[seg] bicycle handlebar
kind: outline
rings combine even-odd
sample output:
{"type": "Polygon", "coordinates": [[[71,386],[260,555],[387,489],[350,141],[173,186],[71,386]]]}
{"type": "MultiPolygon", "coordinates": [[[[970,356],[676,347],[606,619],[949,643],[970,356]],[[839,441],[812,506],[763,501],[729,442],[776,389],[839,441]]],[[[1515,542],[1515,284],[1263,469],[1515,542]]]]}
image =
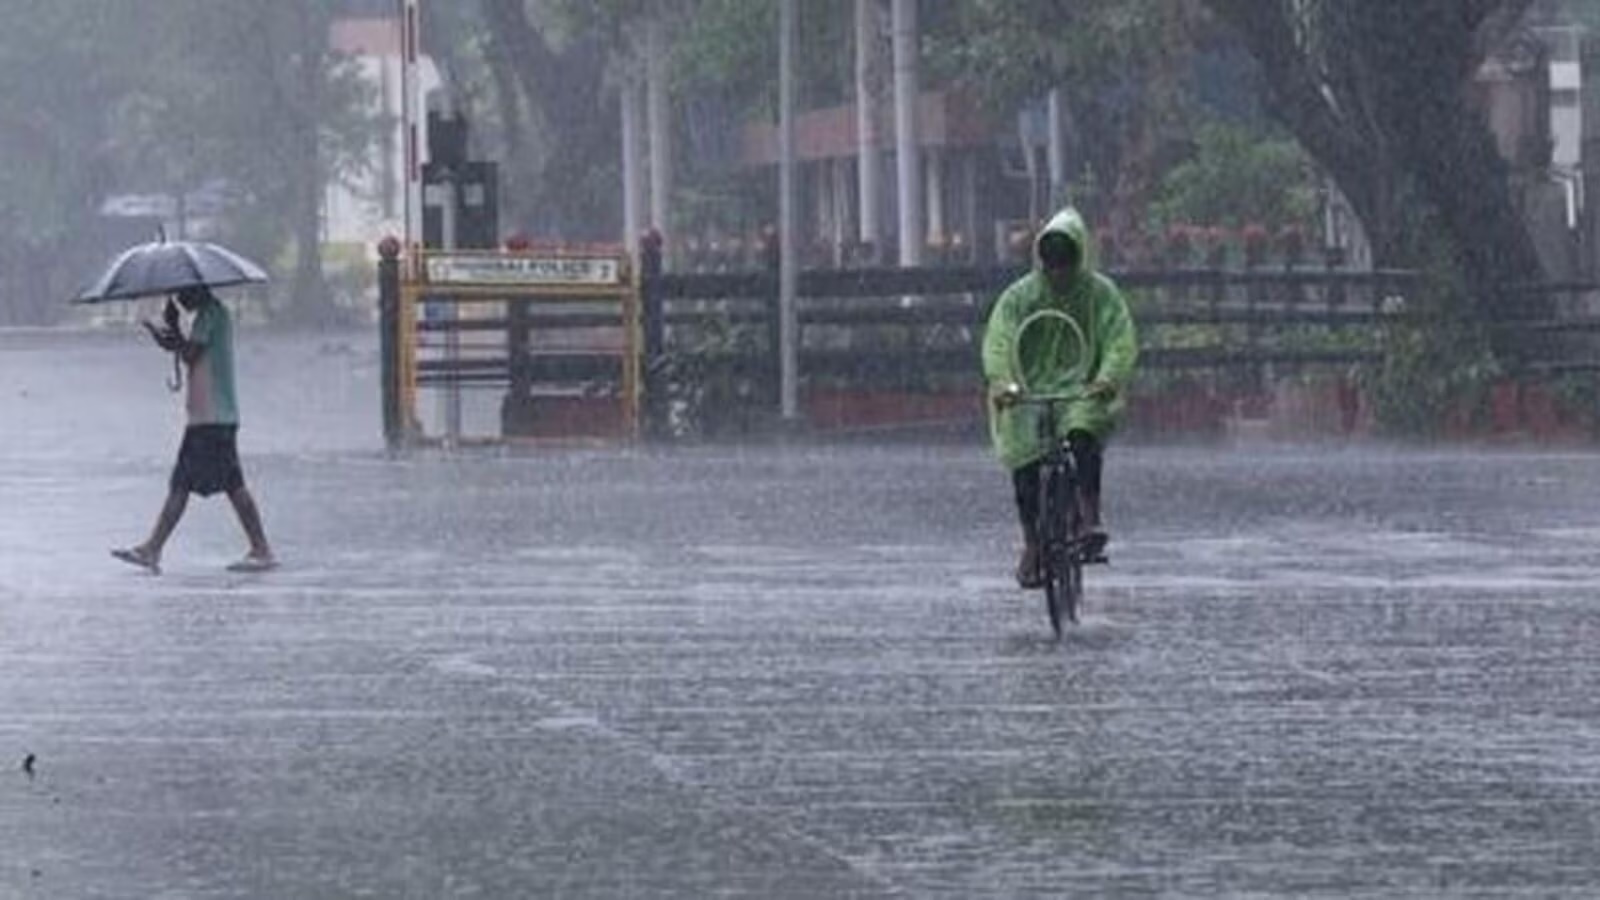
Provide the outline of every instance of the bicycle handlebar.
{"type": "Polygon", "coordinates": [[[1058,392],[1026,393],[1012,398],[1011,402],[1021,405],[1041,405],[1059,402],[1066,402],[1085,398],[1088,392],[1082,388],[1077,390],[1058,392]]]}
{"type": "Polygon", "coordinates": [[[1026,405],[1043,406],[1061,402],[1067,402],[1087,398],[1090,394],[1084,386],[1066,391],[1044,392],[1029,392],[1020,388],[1015,391],[1003,391],[995,396],[995,402],[1002,407],[1026,405]]]}

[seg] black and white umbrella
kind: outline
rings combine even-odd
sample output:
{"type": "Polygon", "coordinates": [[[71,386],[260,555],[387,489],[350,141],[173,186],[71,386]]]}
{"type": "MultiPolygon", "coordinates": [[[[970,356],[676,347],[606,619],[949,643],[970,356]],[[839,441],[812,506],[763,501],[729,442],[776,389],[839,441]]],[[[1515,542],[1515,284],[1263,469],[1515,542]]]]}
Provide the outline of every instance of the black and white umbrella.
{"type": "Polygon", "coordinates": [[[185,288],[201,286],[212,288],[268,281],[268,276],[260,266],[227,248],[210,242],[161,240],[136,246],[120,253],[96,281],[73,297],[74,303],[94,303],[116,300],[125,300],[176,293],[185,288]]]}

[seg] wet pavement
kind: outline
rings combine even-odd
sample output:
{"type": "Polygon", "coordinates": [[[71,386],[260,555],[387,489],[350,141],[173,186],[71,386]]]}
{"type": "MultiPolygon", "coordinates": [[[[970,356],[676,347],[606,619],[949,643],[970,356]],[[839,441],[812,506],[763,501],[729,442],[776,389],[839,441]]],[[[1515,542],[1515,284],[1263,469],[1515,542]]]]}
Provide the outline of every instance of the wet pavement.
{"type": "Polygon", "coordinates": [[[140,538],[159,504],[181,423],[161,359],[131,336],[0,335],[0,897],[615,897],[1344,896],[1594,896],[1600,889],[1600,455],[1503,449],[1116,447],[1109,468],[1114,565],[1091,573],[1088,620],[1057,645],[1038,597],[1008,583],[1015,538],[1006,480],[976,443],[576,450],[387,458],[378,445],[375,354],[364,337],[297,338],[242,334],[245,464],[286,567],[264,576],[223,571],[244,546],[224,500],[193,504],[157,579],[118,565],[105,550],[140,538]]]}

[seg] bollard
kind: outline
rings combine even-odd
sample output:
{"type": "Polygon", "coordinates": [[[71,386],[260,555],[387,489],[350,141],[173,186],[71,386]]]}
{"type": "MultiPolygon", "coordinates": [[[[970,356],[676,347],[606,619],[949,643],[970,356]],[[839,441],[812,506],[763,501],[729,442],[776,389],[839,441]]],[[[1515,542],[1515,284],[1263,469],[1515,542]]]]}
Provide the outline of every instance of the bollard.
{"type": "Polygon", "coordinates": [[[766,373],[769,409],[776,410],[781,406],[782,388],[782,314],[779,282],[781,259],[780,235],[777,228],[770,226],[763,230],[761,254],[763,270],[772,276],[772,287],[767,296],[766,325],[769,362],[766,373]]]}
{"type": "Polygon", "coordinates": [[[400,242],[394,236],[387,236],[378,245],[380,257],[378,266],[381,401],[382,405],[382,421],[385,443],[390,450],[398,449],[404,437],[404,429],[401,408],[401,395],[399,355],[400,289],[400,242]]]}
{"type": "Polygon", "coordinates": [[[647,439],[659,439],[667,435],[667,374],[663,369],[664,349],[664,302],[659,285],[663,267],[663,240],[660,232],[653,228],[646,231],[639,240],[638,263],[639,295],[642,308],[644,433],[647,439]]]}

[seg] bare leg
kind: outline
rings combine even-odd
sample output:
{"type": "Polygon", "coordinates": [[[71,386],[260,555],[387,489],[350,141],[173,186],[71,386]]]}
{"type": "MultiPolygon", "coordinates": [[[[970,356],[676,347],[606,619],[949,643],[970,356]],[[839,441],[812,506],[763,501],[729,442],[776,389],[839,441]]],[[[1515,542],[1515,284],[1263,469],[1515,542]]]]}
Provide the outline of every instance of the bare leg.
{"type": "Polygon", "coordinates": [[[1070,437],[1078,474],[1076,502],[1081,524],[1082,551],[1087,561],[1104,561],[1103,551],[1108,539],[1102,524],[1101,511],[1101,488],[1104,459],[1104,445],[1090,434],[1076,430],[1070,437]]]}
{"type": "Polygon", "coordinates": [[[1078,472],[1077,504],[1085,529],[1092,534],[1101,532],[1100,498],[1104,455],[1102,443],[1087,432],[1075,431],[1069,436],[1078,472]]]}
{"type": "Polygon", "coordinates": [[[165,545],[184,514],[188,500],[188,492],[184,490],[171,490],[146,541],[139,547],[153,560],[159,562],[165,545]]]}
{"type": "Polygon", "coordinates": [[[160,574],[160,560],[164,546],[185,511],[188,497],[187,492],[182,490],[171,490],[146,541],[138,545],[124,549],[114,549],[110,552],[114,557],[130,564],[144,568],[155,574],[160,574]]]}
{"type": "Polygon", "coordinates": [[[242,486],[227,494],[250,543],[249,555],[261,560],[271,560],[273,556],[271,548],[265,534],[258,507],[247,487],[242,486]]]}
{"type": "Polygon", "coordinates": [[[1084,486],[1079,490],[1079,507],[1086,530],[1092,532],[1101,531],[1100,499],[1099,492],[1084,486]]]}
{"type": "Polygon", "coordinates": [[[1013,481],[1015,497],[1023,539],[1023,544],[1016,575],[1020,587],[1027,589],[1038,587],[1041,582],[1039,569],[1040,541],[1038,526],[1041,468],[1037,462],[1013,471],[1013,481]]]}

